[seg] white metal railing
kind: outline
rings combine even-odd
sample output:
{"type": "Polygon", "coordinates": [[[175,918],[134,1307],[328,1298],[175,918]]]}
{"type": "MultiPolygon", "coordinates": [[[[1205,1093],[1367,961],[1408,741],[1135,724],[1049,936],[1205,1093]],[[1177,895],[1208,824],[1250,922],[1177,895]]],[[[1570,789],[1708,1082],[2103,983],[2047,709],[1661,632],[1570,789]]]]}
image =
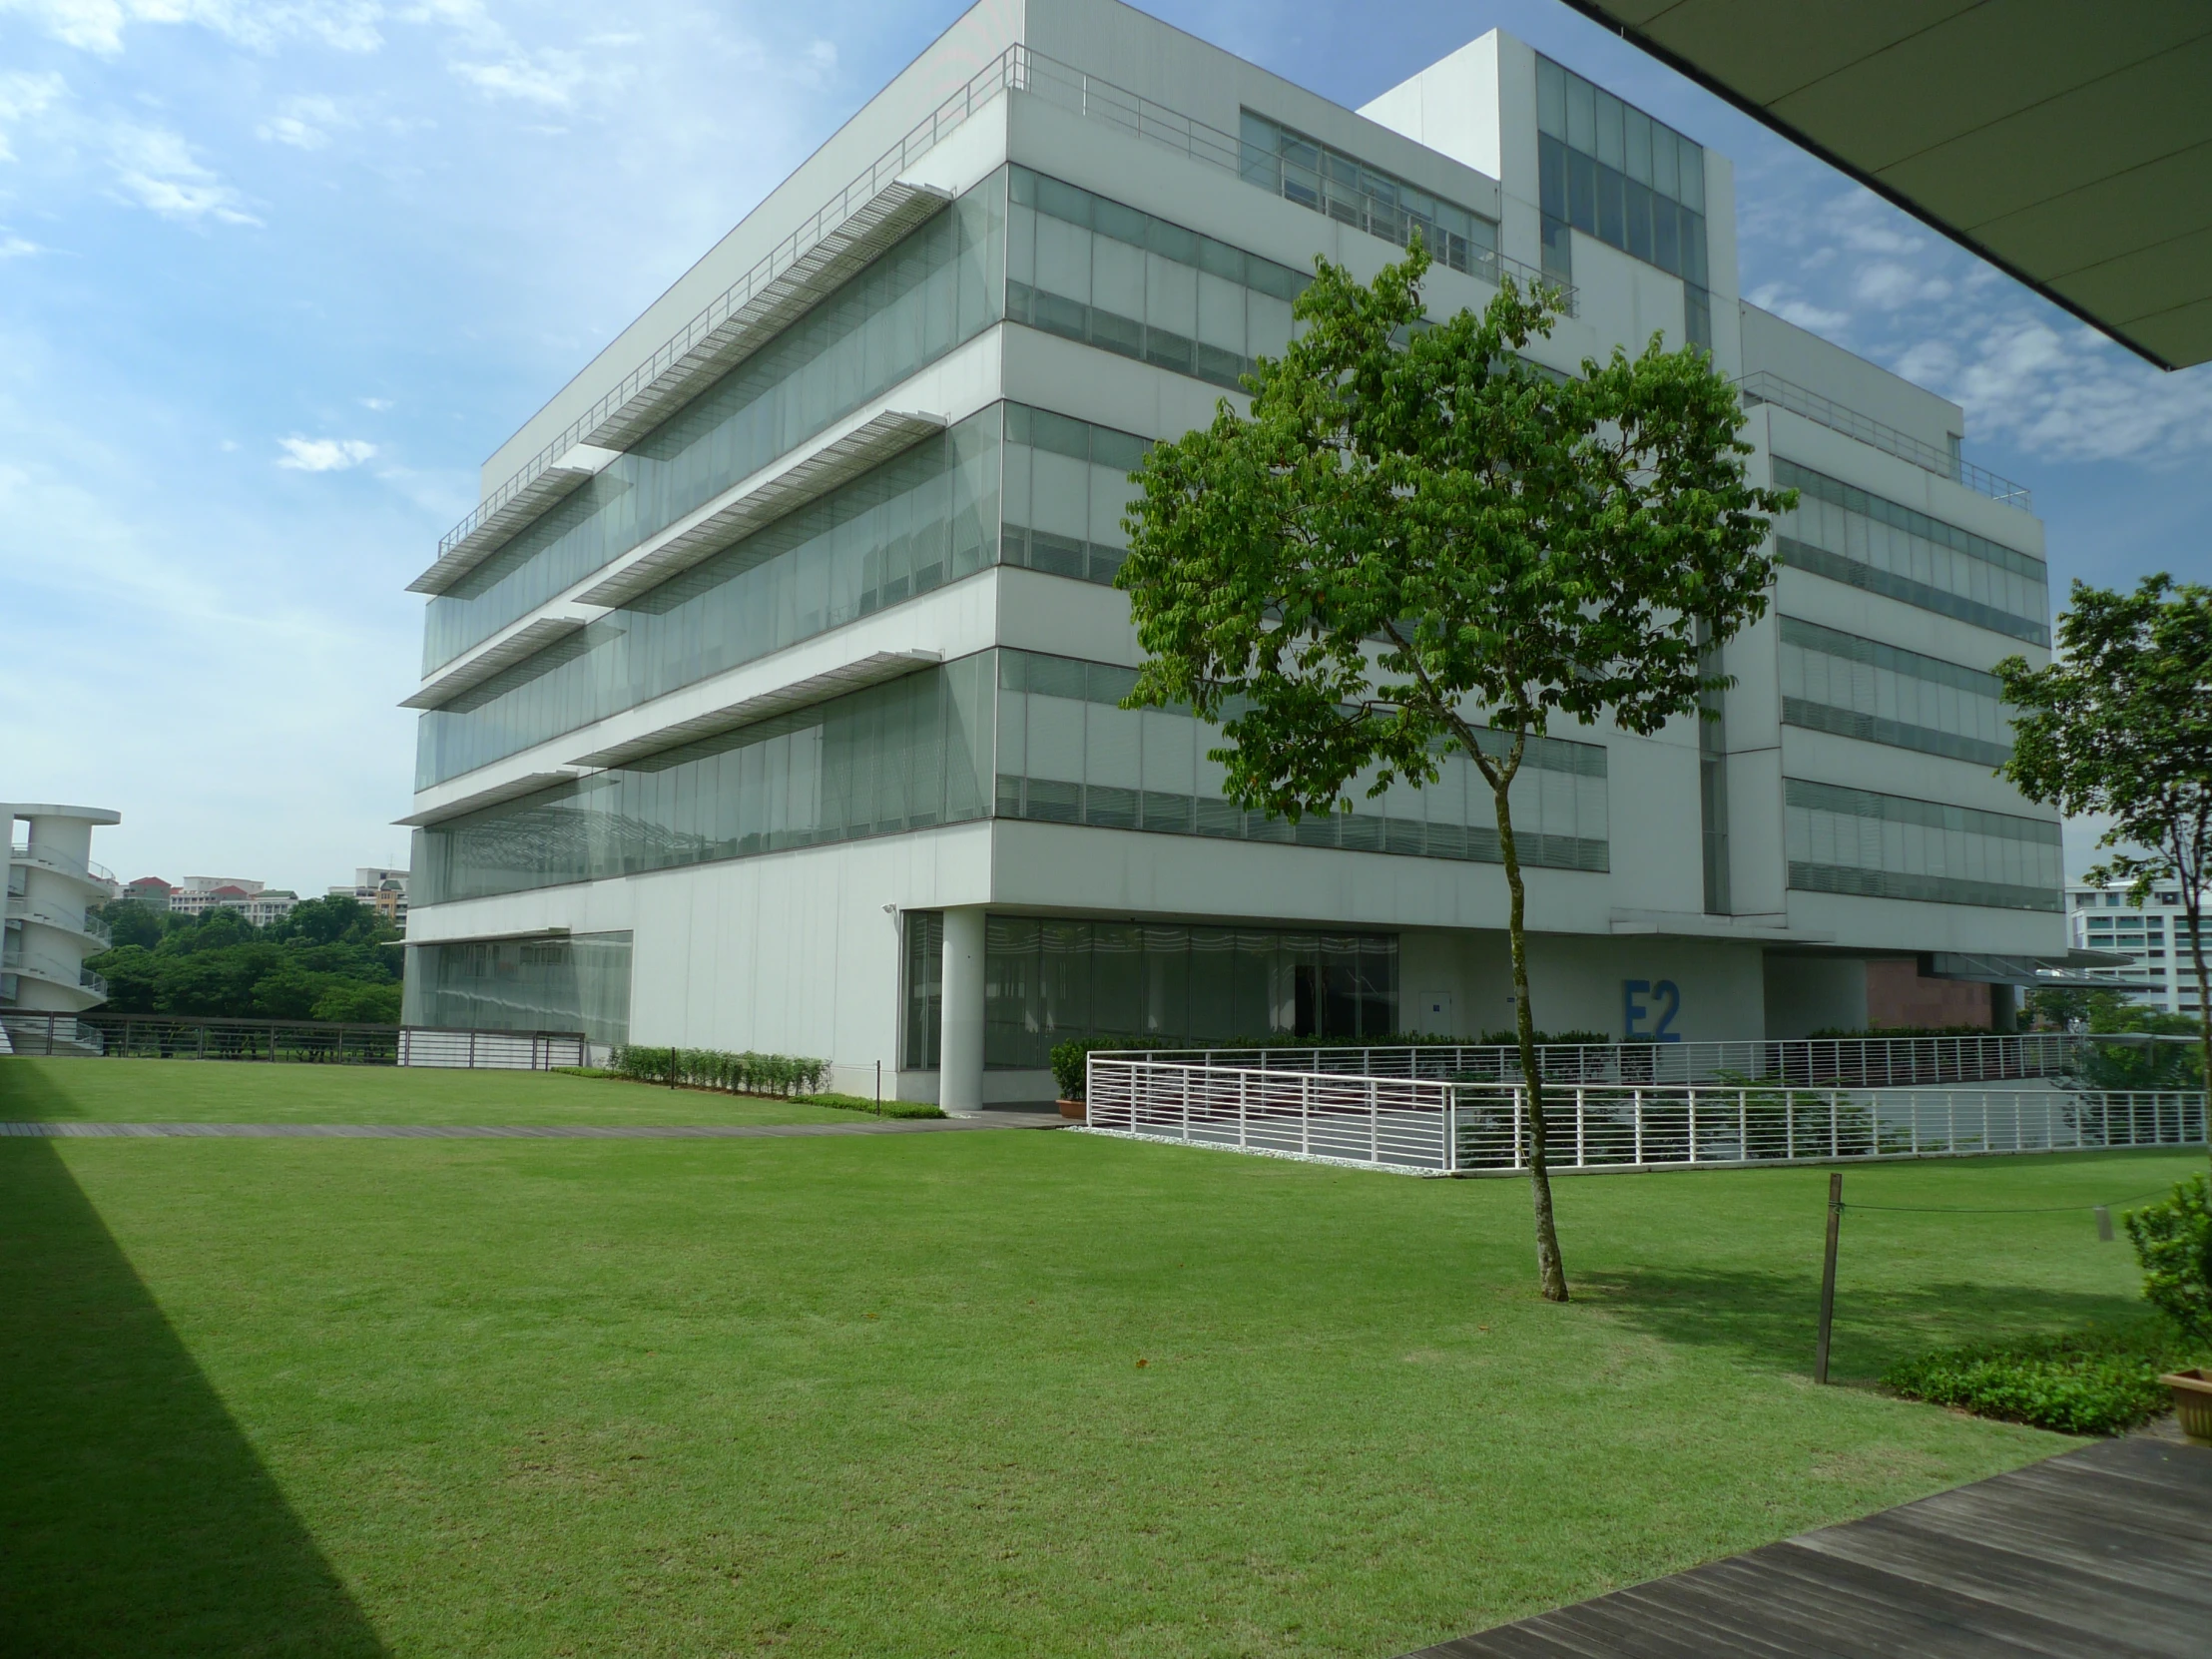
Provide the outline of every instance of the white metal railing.
{"type": "MultiPolygon", "coordinates": [[[[932,148],[1002,92],[1021,90],[1242,176],[1242,147],[1240,139],[1016,43],[987,63],[834,197],[487,496],[437,544],[440,558],[737,311],[932,148]]],[[[1495,253],[1484,253],[1473,274],[1494,283],[1502,271],[1526,285],[1555,289],[1567,314],[1577,312],[1576,289],[1534,268],[1495,253]]]]}
{"type": "Polygon", "coordinates": [[[581,1066],[589,1063],[588,1041],[580,1033],[494,1031],[406,1026],[398,1029],[396,1059],[401,1066],[465,1069],[508,1069],[549,1070],[557,1066],[581,1066]]]}
{"type": "MultiPolygon", "coordinates": [[[[2064,1032],[1953,1036],[1538,1045],[1538,1062],[1548,1083],[1692,1083],[1726,1078],[1851,1087],[1887,1088],[2053,1077],[2068,1073],[2084,1039],[2064,1032]]],[[[1517,1047],[1492,1044],[1426,1044],[1367,1047],[1285,1047],[1135,1051],[1149,1058],[1188,1064],[1457,1081],[1513,1081],[1522,1075],[1517,1047]]]]}
{"type": "Polygon", "coordinates": [[[26,896],[8,895],[4,914],[11,919],[27,920],[93,938],[104,946],[112,946],[113,934],[108,924],[87,912],[73,918],[53,913],[35,906],[26,896]]]}
{"type": "Polygon", "coordinates": [[[1767,371],[1754,371],[1737,381],[1745,404],[1771,403],[1960,484],[2002,504],[2033,512],[2030,489],[1971,463],[1946,448],[1939,447],[1767,371]]]}
{"type": "Polygon", "coordinates": [[[80,859],[40,843],[33,842],[27,845],[11,845],[9,856],[12,862],[26,863],[110,887],[117,883],[112,869],[89,859],[80,859]]]}
{"type": "MultiPolygon", "coordinates": [[[[1546,1085],[1547,1167],[1564,1172],[1940,1157],[2206,1143],[2206,1107],[2202,1092],[2071,1092],[2056,1090],[1907,1090],[1675,1085],[1546,1085]]],[[[1518,1083],[1454,1084],[1416,1079],[1177,1064],[1099,1053],[1089,1058],[1087,1127],[1113,1134],[1413,1173],[1506,1173],[1526,1169],[1529,1152],[1528,1092],[1518,1083]]]]}

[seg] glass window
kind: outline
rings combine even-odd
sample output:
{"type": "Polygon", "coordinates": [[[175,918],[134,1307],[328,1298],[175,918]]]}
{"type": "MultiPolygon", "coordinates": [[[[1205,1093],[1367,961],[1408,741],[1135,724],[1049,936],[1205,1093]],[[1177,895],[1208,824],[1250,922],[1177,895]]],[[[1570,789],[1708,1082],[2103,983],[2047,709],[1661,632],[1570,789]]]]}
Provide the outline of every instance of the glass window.
{"type": "Polygon", "coordinates": [[[1497,228],[1495,222],[1286,128],[1268,117],[1246,109],[1242,116],[1243,175],[1247,181],[1396,245],[1406,246],[1416,231],[1437,263],[1496,281],[1497,228]]]}
{"type": "Polygon", "coordinates": [[[1789,886],[1801,890],[2042,911],[2062,909],[2060,829],[2057,822],[2006,815],[1797,779],[1785,779],[1786,832],[1789,886]]]}
{"type": "MultiPolygon", "coordinates": [[[[1545,272],[1571,280],[1567,225],[1703,288],[1708,283],[1702,147],[1541,55],[1537,58],[1539,195],[1544,221],[1545,272]]],[[[1710,297],[1700,291],[1686,314],[1686,335],[1693,343],[1711,345],[1710,297]]]]}
{"type": "MultiPolygon", "coordinates": [[[[1396,1032],[1399,991],[1398,940],[1387,934],[1317,935],[1267,930],[991,915],[986,921],[985,1060],[988,1068],[1042,1069],[1057,1042],[1108,1036],[1171,1048],[1230,1045],[1276,1035],[1380,1039],[1396,1032]]],[[[909,976],[935,971],[909,952],[909,976]]],[[[906,999],[910,1010],[923,1006],[910,981],[906,999]]],[[[907,1054],[922,1052],[909,1027],[907,1054]]]]}
{"type": "Polygon", "coordinates": [[[631,989],[632,935],[627,931],[558,938],[476,940],[407,946],[403,1019],[408,1024],[477,1030],[582,1033],[594,1044],[615,1045],[628,1041],[631,989]]]}
{"type": "Polygon", "coordinates": [[[1800,491],[1798,508],[1776,520],[1778,547],[1783,563],[2041,646],[2049,645],[2047,573],[2043,560],[1834,479],[1779,456],[1773,461],[1777,485],[1800,491]]]}
{"type": "MultiPolygon", "coordinates": [[[[1398,786],[1378,802],[1356,790],[1349,811],[1309,818],[1296,825],[1239,809],[1221,795],[1220,766],[1204,757],[1214,744],[1212,731],[1177,711],[1124,711],[1115,706],[1133,687],[1134,675],[1126,670],[1026,652],[999,651],[1001,751],[994,795],[998,816],[1173,833],[1190,833],[1497,862],[1499,854],[1490,794],[1464,756],[1445,757],[1438,782],[1422,790],[1398,786]]],[[[1603,746],[1534,738],[1511,797],[1523,862],[1567,869],[1607,868],[1605,755],[1603,746]]]]}
{"type": "Polygon", "coordinates": [[[1995,676],[1785,616],[1781,620],[1781,675],[1785,724],[1996,767],[2010,757],[2010,718],[1995,676]]]}

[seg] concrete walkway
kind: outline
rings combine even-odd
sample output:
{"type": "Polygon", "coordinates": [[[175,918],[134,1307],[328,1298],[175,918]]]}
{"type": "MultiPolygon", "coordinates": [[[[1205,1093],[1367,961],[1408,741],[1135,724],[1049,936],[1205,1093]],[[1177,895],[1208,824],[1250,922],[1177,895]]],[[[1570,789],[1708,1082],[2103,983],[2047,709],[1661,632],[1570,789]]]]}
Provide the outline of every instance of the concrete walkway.
{"type": "Polygon", "coordinates": [[[170,1123],[123,1123],[80,1121],[0,1122],[0,1138],[267,1138],[634,1140],[828,1137],[1063,1127],[1064,1121],[1055,1113],[992,1111],[984,1115],[938,1119],[857,1119],[852,1123],[663,1126],[623,1125],[503,1126],[479,1125],[392,1125],[170,1123]]]}
{"type": "Polygon", "coordinates": [[[1422,1650],[1406,1659],[1777,1659],[1794,1654],[1854,1659],[1963,1659],[1967,1656],[2200,1659],[2212,1652],[2212,1450],[2149,1432],[2092,1446],[1874,1515],[1422,1650]]]}

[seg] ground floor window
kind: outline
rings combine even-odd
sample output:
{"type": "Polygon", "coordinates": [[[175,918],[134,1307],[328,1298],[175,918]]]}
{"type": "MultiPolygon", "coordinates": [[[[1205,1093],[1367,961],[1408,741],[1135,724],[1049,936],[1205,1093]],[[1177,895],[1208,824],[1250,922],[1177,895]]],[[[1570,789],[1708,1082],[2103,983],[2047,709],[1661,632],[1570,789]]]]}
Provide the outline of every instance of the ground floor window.
{"type": "MultiPolygon", "coordinates": [[[[1380,1039],[1398,1027],[1398,942],[1395,936],[991,915],[986,927],[985,1062],[992,1068],[1042,1069],[1055,1043],[1086,1037],[1129,1038],[1167,1046],[1218,1045],[1276,1035],[1380,1039]]],[[[941,1003],[942,919],[931,911],[906,916],[904,1056],[909,1069],[937,1066],[941,1003]]]]}
{"type": "Polygon", "coordinates": [[[403,1018],[408,1024],[485,1030],[582,1031],[592,1043],[611,1045],[628,1041],[633,936],[627,931],[554,938],[472,940],[408,946],[403,1018]]]}

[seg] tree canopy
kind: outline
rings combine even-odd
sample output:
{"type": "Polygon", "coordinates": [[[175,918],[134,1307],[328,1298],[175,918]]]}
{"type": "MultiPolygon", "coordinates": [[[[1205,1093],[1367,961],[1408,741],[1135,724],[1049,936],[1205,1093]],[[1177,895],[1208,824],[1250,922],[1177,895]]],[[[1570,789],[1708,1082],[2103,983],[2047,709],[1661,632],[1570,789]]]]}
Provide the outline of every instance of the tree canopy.
{"type": "Polygon", "coordinates": [[[1148,452],[1129,514],[1130,552],[1119,573],[1147,656],[1131,705],[1185,704],[1222,727],[1226,792],[1242,806],[1288,817],[1351,808],[1350,795],[1436,782],[1445,756],[1464,753],[1492,790],[1504,873],[1520,1047],[1533,1109],[1527,1114],[1540,1281],[1546,1297],[1566,1297],[1545,1172],[1542,1097],[1527,990],[1523,890],[1509,797],[1530,740],[1559,719],[1653,734],[1727,684],[1711,654],[1765,609],[1774,563],[1761,551],[1771,515],[1795,499],[1745,482],[1739,400],[1696,347],[1584,361],[1576,376],[1548,372],[1519,353],[1556,318],[1558,295],[1506,284],[1486,308],[1430,323],[1420,292],[1428,258],[1419,245],[1365,285],[1325,259],[1296,304],[1299,336],[1249,377],[1250,414],[1222,401],[1211,424],[1148,452]]]}
{"type": "Polygon", "coordinates": [[[124,899],[98,911],[112,928],[116,944],[87,963],[106,978],[110,992],[101,1012],[335,1020],[388,1023],[399,1020],[402,948],[395,930],[350,896],[336,895],[301,901],[286,917],[257,929],[237,909],[217,907],[195,917],[172,913],[140,900],[124,899]]]}
{"type": "Polygon", "coordinates": [[[2123,883],[2139,907],[2157,886],[2175,885],[2190,924],[2193,969],[2199,992],[2198,1032],[2204,1073],[2212,1076],[2212,1001],[2202,929],[2206,879],[2212,867],[2212,587],[2177,582],[2163,573],[2143,578],[2131,594],[2074,583],[2057,631],[2058,659],[2038,670],[2016,655],[1997,665],[2006,701],[2014,706],[2012,754],[2000,771],[2030,799],[2056,807],[2068,816],[2098,815],[2111,820],[2098,844],[2111,854],[2087,875],[2092,884],[2123,883]]]}

